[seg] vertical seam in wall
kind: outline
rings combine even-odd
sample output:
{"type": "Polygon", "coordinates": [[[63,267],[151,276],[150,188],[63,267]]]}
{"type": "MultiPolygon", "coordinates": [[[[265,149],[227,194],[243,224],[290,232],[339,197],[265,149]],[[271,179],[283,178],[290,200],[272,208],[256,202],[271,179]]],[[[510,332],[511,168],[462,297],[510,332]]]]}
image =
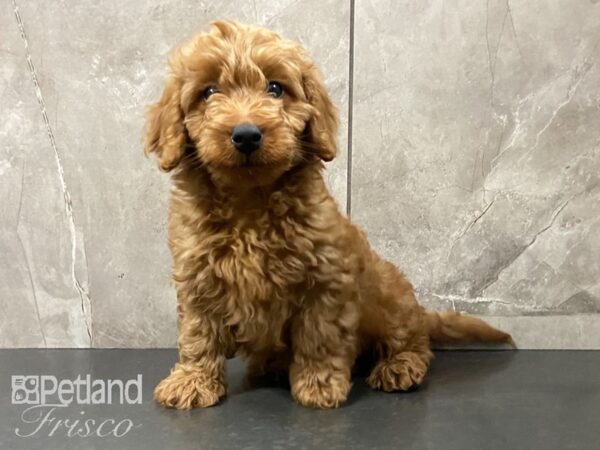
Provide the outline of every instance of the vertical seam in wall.
{"type": "Polygon", "coordinates": [[[67,185],[61,160],[54,135],[51,127],[36,71],[30,51],[27,36],[25,29],[16,0],[13,0],[14,15],[19,29],[25,50],[27,63],[34,87],[34,91],[39,104],[45,128],[53,151],[63,195],[71,240],[71,275],[74,286],[78,293],[80,300],[81,311],[89,340],[89,347],[93,346],[93,340],[91,320],[91,299],[88,293],[77,278],[76,269],[77,243],[77,231],[73,211],[70,193],[67,185]]]}
{"type": "Polygon", "coordinates": [[[349,64],[348,97],[347,152],[347,180],[346,211],[349,218],[351,217],[352,205],[352,192],[351,185],[352,181],[353,133],[353,89],[354,67],[354,44],[355,22],[355,0],[350,0],[350,20],[349,43],[349,64]]]}

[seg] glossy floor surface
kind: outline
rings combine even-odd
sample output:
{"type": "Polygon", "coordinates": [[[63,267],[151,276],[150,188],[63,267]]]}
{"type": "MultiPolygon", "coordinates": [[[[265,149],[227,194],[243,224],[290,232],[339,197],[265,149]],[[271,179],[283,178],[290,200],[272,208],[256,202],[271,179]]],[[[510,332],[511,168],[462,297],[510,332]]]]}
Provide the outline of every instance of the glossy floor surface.
{"type": "Polygon", "coordinates": [[[415,392],[387,394],[370,390],[361,377],[356,378],[348,403],[336,410],[319,411],[302,408],[293,402],[286,387],[272,382],[250,383],[245,379],[242,361],[234,360],[229,363],[229,396],[222,404],[208,409],[185,412],[162,409],[153,403],[151,393],[154,386],[168,371],[178,355],[173,350],[0,350],[0,449],[169,449],[348,449],[352,448],[377,449],[591,449],[600,448],[600,352],[582,351],[468,351],[438,352],[425,384],[415,392]],[[119,384],[112,384],[113,404],[85,404],[86,400],[102,400],[100,392],[109,379],[123,381],[123,399],[142,402],[121,406],[119,384]],[[72,380],[63,382],[63,400],[72,400],[68,406],[61,405],[57,393],[52,394],[55,380],[59,389],[62,380],[72,380]],[[85,386],[87,373],[92,381],[89,396],[85,386]],[[137,375],[141,374],[141,400],[138,391],[137,375]],[[127,380],[137,381],[127,387],[127,380]]]}

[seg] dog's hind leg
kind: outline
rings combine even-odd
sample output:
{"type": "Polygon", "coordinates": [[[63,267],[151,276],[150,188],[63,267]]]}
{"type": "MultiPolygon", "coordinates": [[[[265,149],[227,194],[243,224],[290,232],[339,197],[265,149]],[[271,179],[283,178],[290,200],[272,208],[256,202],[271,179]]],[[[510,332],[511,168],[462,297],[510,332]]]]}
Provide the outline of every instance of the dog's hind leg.
{"type": "Polygon", "coordinates": [[[376,260],[371,271],[362,285],[362,293],[366,298],[363,310],[361,332],[368,340],[378,359],[366,381],[371,387],[386,391],[406,391],[422,383],[433,355],[430,349],[429,337],[424,310],[416,301],[411,284],[397,268],[387,261],[376,260]]]}
{"type": "Polygon", "coordinates": [[[429,348],[428,340],[424,339],[423,342],[413,342],[410,346],[396,347],[387,343],[380,344],[381,348],[380,353],[382,355],[379,361],[375,365],[367,379],[367,383],[373,388],[382,390],[387,392],[396,391],[406,391],[421,384],[424,378],[433,355],[429,348]]]}

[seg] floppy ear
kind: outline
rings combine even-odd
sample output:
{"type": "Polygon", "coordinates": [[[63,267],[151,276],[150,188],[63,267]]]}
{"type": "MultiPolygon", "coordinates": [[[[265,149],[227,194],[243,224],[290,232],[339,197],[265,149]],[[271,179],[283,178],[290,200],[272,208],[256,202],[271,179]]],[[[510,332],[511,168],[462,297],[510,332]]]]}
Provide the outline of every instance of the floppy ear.
{"type": "Polygon", "coordinates": [[[304,72],[303,79],[303,85],[305,94],[309,103],[313,108],[313,112],[307,124],[306,133],[306,137],[313,145],[312,149],[323,161],[330,161],[334,159],[337,153],[338,112],[327,92],[326,88],[321,75],[317,68],[311,64],[309,68],[304,72]]]}
{"type": "Polygon", "coordinates": [[[183,154],[186,138],[183,112],[181,108],[180,101],[182,82],[171,74],[167,80],[160,101],[148,107],[147,116],[145,146],[145,154],[155,153],[161,170],[170,171],[177,165],[183,154]]]}

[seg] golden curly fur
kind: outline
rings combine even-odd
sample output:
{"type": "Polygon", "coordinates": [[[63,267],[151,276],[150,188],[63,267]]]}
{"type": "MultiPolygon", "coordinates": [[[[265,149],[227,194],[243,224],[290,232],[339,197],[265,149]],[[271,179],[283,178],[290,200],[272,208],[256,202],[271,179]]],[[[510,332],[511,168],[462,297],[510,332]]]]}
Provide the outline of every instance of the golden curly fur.
{"type": "Polygon", "coordinates": [[[421,383],[432,358],[431,339],[447,342],[510,342],[510,336],[473,317],[427,311],[417,304],[411,284],[395,266],[379,257],[370,247],[364,234],[340,213],[322,178],[323,162],[333,159],[337,151],[338,114],[326,90],[320,73],[299,44],[282,39],[269,30],[226,21],[216,21],[209,33],[197,35],[170,56],[170,73],[160,101],[149,108],[145,151],[155,154],[162,171],[175,169],[169,215],[169,243],[174,262],[172,278],[177,289],[180,361],[154,391],[158,404],[183,409],[211,406],[226,394],[225,359],[237,354],[246,355],[251,375],[283,370],[289,373],[292,396],[301,405],[320,408],[338,407],[347,397],[351,384],[351,372],[358,355],[373,351],[378,358],[367,380],[372,387],[386,391],[406,390],[421,383]],[[236,151],[231,141],[232,128],[239,123],[256,123],[264,136],[259,150],[247,156],[236,151]],[[266,92],[269,81],[277,81],[285,89],[281,99],[266,92]],[[203,95],[212,86],[211,96],[203,95]]]}

